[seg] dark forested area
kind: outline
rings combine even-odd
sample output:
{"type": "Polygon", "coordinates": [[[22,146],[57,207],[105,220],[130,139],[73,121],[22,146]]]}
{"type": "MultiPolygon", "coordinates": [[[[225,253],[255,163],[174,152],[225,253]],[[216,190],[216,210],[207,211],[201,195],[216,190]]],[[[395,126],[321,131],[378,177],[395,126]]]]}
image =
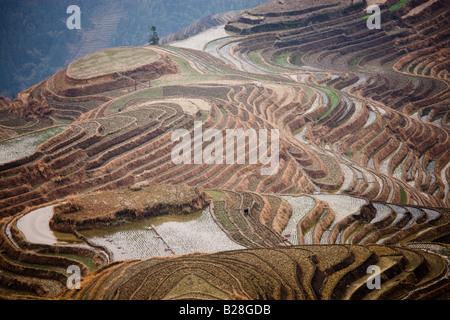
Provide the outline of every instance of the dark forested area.
{"type": "MultiPolygon", "coordinates": [[[[69,52],[70,45],[75,45],[80,39],[82,30],[69,30],[66,26],[66,21],[69,16],[65,11],[73,0],[0,0],[0,9],[2,16],[0,20],[0,84],[1,94],[12,97],[22,90],[46,78],[64,65],[69,52]]],[[[87,11],[100,4],[100,2],[83,0],[79,4],[87,11]]],[[[88,20],[83,27],[89,27],[88,20]]]]}
{"type": "Polygon", "coordinates": [[[139,5],[131,5],[127,7],[127,17],[121,19],[117,34],[114,38],[114,45],[136,45],[144,43],[148,40],[148,36],[151,25],[157,26],[159,35],[162,37],[178,31],[178,30],[187,26],[196,20],[212,14],[244,9],[253,7],[269,0],[192,0],[188,1],[184,0],[141,0],[139,5]]]}
{"type": "MultiPolygon", "coordinates": [[[[217,13],[254,7],[264,1],[254,0],[121,0],[0,0],[0,9],[2,16],[0,20],[0,94],[13,98],[21,91],[43,80],[68,64],[75,57],[75,53],[80,51],[78,47],[87,44],[81,41],[84,33],[95,28],[99,12],[108,12],[109,8],[116,6],[122,15],[117,27],[108,34],[103,33],[98,37],[107,38],[107,46],[144,45],[148,40],[151,25],[155,25],[161,37],[176,31],[207,15],[217,13]],[[82,12],[82,30],[69,30],[66,26],[66,22],[70,15],[66,12],[68,5],[78,5],[82,12]]],[[[82,53],[89,53],[89,48],[85,48],[82,53]]]]}

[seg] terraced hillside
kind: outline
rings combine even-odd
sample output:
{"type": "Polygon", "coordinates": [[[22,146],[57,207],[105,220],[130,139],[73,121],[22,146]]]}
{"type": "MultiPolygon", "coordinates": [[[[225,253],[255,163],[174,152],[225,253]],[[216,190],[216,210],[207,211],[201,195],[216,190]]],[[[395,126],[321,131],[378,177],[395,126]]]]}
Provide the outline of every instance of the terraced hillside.
{"type": "Polygon", "coordinates": [[[193,255],[170,259],[155,259],[143,261],[127,261],[100,269],[90,276],[86,277],[82,285],[83,289],[64,293],[62,299],[118,299],[122,300],[135,299],[141,300],[184,299],[293,300],[338,299],[379,299],[408,297],[427,298],[434,293],[420,290],[420,286],[432,279],[436,281],[434,285],[445,283],[446,263],[440,256],[415,249],[371,245],[367,246],[301,246],[286,248],[244,250],[205,255],[193,255]],[[379,264],[383,278],[387,279],[381,290],[370,291],[365,284],[370,277],[366,272],[367,267],[374,264],[379,264]]]}
{"type": "MultiPolygon", "coordinates": [[[[77,60],[66,69],[21,93],[15,101],[1,100],[0,147],[13,138],[27,140],[32,134],[52,126],[64,131],[0,165],[0,258],[0,296],[17,298],[118,299],[440,299],[449,299],[450,168],[448,48],[448,18],[450,6],[445,0],[381,1],[382,29],[368,30],[363,1],[310,1],[276,0],[247,11],[220,28],[213,28],[172,45],[108,49],[77,60]],[[63,207],[74,197],[97,200],[99,194],[114,192],[122,196],[121,213],[130,213],[126,198],[144,188],[169,185],[195,190],[205,201],[201,217],[185,209],[186,218],[207,220],[207,225],[228,237],[228,248],[243,248],[233,251],[214,250],[214,236],[201,252],[176,250],[171,241],[178,237],[173,228],[160,228],[152,221],[145,239],[151,259],[142,260],[112,261],[107,242],[120,236],[86,237],[73,227],[58,230],[71,233],[54,235],[65,244],[54,240],[33,242],[24,235],[25,230],[39,230],[35,213],[50,206],[63,207]],[[85,277],[80,291],[63,290],[65,268],[72,264],[81,266],[85,277]],[[187,159],[174,162],[173,153],[179,146],[175,132],[191,137],[187,159]],[[370,290],[366,285],[369,265],[381,269],[382,290],[370,290]],[[227,142],[227,131],[247,135],[245,146],[227,142]],[[232,162],[221,161],[221,154],[232,162]],[[213,134],[198,135],[199,130],[213,134]]],[[[44,212],[44,225],[56,227],[57,218],[75,223],[117,213],[104,202],[99,212],[74,210],[62,215],[44,212]]],[[[205,225],[190,229],[202,233],[205,225]]],[[[187,231],[192,224],[177,229],[187,231]]]]}
{"type": "Polygon", "coordinates": [[[248,248],[270,247],[283,245],[360,244],[404,245],[409,242],[445,240],[449,230],[450,222],[447,208],[439,208],[431,209],[423,207],[398,205],[369,201],[355,197],[323,194],[319,195],[287,196],[281,196],[243,192],[237,192],[226,190],[215,190],[206,193],[212,198],[212,212],[221,227],[229,234],[231,239],[248,248]]]}

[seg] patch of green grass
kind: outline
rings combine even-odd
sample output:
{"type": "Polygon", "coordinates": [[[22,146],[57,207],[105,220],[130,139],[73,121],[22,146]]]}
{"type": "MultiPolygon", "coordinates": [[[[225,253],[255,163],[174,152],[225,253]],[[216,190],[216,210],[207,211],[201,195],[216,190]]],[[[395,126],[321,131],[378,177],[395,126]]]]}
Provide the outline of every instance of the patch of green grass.
{"type": "Polygon", "coordinates": [[[398,9],[411,0],[400,0],[399,2],[389,8],[389,11],[393,12],[394,11],[398,9]]]}
{"type": "Polygon", "coordinates": [[[285,70],[272,66],[264,62],[260,54],[260,52],[264,49],[260,49],[258,50],[252,51],[248,53],[248,58],[257,64],[269,70],[277,72],[285,72],[285,70]]]}
{"type": "Polygon", "coordinates": [[[192,68],[187,61],[175,56],[171,55],[170,58],[172,59],[179,65],[181,73],[187,75],[199,75],[199,73],[192,68]]]}
{"type": "Polygon", "coordinates": [[[224,193],[223,193],[219,191],[207,190],[206,193],[212,197],[214,201],[224,201],[224,193]]]}
{"type": "Polygon", "coordinates": [[[238,231],[234,226],[230,219],[229,218],[227,213],[225,210],[225,201],[215,201],[214,211],[218,221],[227,231],[233,233],[237,233],[238,231]]]}
{"type": "Polygon", "coordinates": [[[318,89],[321,90],[327,95],[331,102],[331,107],[322,115],[317,119],[315,120],[317,121],[324,118],[325,117],[330,114],[333,109],[337,106],[339,102],[339,98],[338,94],[334,90],[324,87],[318,86],[314,86],[318,89]]]}
{"type": "MultiPolygon", "coordinates": [[[[394,11],[398,9],[411,0],[400,0],[399,2],[389,8],[389,11],[393,12],[394,11]]],[[[372,15],[367,15],[361,18],[364,19],[362,20],[366,20],[369,19],[372,15]]]]}
{"type": "Polygon", "coordinates": [[[402,186],[399,186],[401,199],[401,203],[402,205],[406,205],[407,203],[407,196],[406,192],[402,186]]]}
{"type": "Polygon", "coordinates": [[[358,64],[361,60],[363,57],[364,56],[359,56],[355,58],[349,63],[349,67],[353,69],[359,69],[358,64]]]}
{"type": "Polygon", "coordinates": [[[305,92],[306,94],[304,98],[302,99],[302,103],[306,103],[305,104],[310,100],[313,95],[313,90],[312,90],[309,88],[305,86],[302,87],[302,88],[305,92]]]}
{"type": "Polygon", "coordinates": [[[252,51],[248,53],[248,58],[252,60],[254,62],[260,65],[263,65],[262,59],[260,55],[260,52],[263,50],[261,49],[253,51],[252,51]]]}
{"type": "Polygon", "coordinates": [[[95,271],[97,268],[97,267],[93,261],[93,260],[89,258],[71,254],[65,254],[61,253],[57,254],[51,254],[49,253],[44,255],[53,256],[58,256],[68,258],[73,260],[78,261],[82,263],[88,267],[91,271],[95,271]]]}
{"type": "Polygon", "coordinates": [[[209,113],[203,112],[200,118],[199,117],[199,121],[204,122],[206,121],[209,115],[209,113]]]}
{"type": "Polygon", "coordinates": [[[407,78],[413,82],[415,84],[419,81],[416,77],[412,76],[409,76],[408,74],[407,78]]]}
{"type": "Polygon", "coordinates": [[[290,62],[295,65],[298,66],[304,66],[304,64],[302,60],[302,58],[304,54],[305,53],[299,53],[294,55],[293,55],[290,62]]]}
{"type": "Polygon", "coordinates": [[[330,98],[332,107],[333,108],[337,106],[339,102],[339,98],[338,94],[334,90],[324,87],[320,88],[324,91],[325,91],[325,95],[326,93],[329,98],[330,98]]]}
{"type": "Polygon", "coordinates": [[[276,56],[274,60],[276,64],[277,64],[282,67],[291,67],[291,65],[287,60],[290,53],[291,52],[285,52],[287,53],[278,54],[280,55],[276,56]]]}
{"type": "Polygon", "coordinates": [[[303,236],[304,236],[309,232],[314,229],[314,228],[321,219],[322,216],[326,216],[324,215],[319,215],[313,222],[312,224],[308,226],[305,230],[302,230],[303,236]]]}
{"type": "Polygon", "coordinates": [[[414,73],[414,69],[417,67],[418,63],[416,63],[412,65],[409,69],[409,73],[414,73]]]}

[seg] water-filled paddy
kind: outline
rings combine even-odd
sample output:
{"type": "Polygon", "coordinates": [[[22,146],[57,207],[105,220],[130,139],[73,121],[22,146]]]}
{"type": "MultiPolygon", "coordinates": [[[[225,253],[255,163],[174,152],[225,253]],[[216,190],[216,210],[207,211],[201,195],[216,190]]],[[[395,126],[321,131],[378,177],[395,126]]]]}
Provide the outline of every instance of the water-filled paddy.
{"type": "Polygon", "coordinates": [[[5,141],[0,142],[0,164],[7,163],[27,156],[32,154],[40,145],[46,141],[62,132],[68,128],[66,127],[54,127],[49,129],[25,135],[5,141]]]}
{"type": "Polygon", "coordinates": [[[48,206],[46,207],[40,208],[30,212],[18,220],[16,224],[18,229],[22,232],[28,242],[37,244],[52,245],[57,244],[80,243],[81,241],[71,234],[62,233],[51,230],[49,223],[50,220],[53,215],[53,210],[54,206],[48,206]]]}
{"type": "Polygon", "coordinates": [[[182,255],[197,252],[214,252],[243,249],[243,247],[235,243],[224,233],[213,219],[208,208],[188,215],[168,215],[144,219],[139,221],[100,230],[83,231],[82,233],[91,241],[107,248],[112,252],[114,261],[136,259],[146,259],[157,256],[182,255]]]}
{"type": "Polygon", "coordinates": [[[187,39],[170,43],[171,46],[186,48],[199,50],[203,50],[208,43],[217,39],[230,36],[229,35],[223,26],[214,27],[206,30],[196,35],[192,36],[187,39]]]}
{"type": "Polygon", "coordinates": [[[298,238],[298,225],[301,220],[312,210],[313,210],[316,205],[316,201],[312,198],[307,196],[295,197],[287,196],[282,197],[290,203],[293,209],[293,213],[286,226],[282,233],[283,236],[289,236],[289,240],[292,244],[296,245],[300,244],[298,238]]]}

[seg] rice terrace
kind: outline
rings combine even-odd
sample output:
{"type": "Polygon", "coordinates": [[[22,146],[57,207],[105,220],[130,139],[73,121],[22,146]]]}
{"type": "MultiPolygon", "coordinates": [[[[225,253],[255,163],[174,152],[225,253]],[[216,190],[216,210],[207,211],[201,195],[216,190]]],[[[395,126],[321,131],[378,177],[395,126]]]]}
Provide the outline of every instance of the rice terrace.
{"type": "Polygon", "coordinates": [[[272,0],[228,18],[228,22],[170,44],[109,48],[78,59],[49,78],[25,90],[12,100],[0,96],[0,299],[37,300],[190,300],[450,300],[450,39],[449,34],[450,2],[446,0],[272,0]],[[372,18],[365,9],[372,4],[381,9],[381,29],[367,27],[372,18]],[[82,272],[79,287],[68,286],[69,270],[74,267],[82,272]],[[231,139],[226,133],[257,132],[258,136],[231,139]],[[173,153],[191,161],[173,161],[173,153]],[[198,124],[202,126],[203,135],[197,135],[198,124]],[[276,161],[276,171],[266,171],[276,161]]]}

